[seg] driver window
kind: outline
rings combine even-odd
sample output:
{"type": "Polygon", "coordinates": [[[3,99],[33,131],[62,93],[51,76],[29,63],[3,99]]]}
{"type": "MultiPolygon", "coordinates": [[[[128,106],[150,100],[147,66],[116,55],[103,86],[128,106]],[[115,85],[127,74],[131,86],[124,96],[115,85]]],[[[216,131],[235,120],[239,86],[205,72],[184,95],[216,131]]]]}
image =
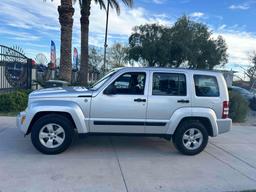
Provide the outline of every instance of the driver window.
{"type": "Polygon", "coordinates": [[[126,73],[117,78],[110,86],[113,91],[115,94],[134,95],[144,95],[144,90],[146,77],[146,73],[140,73],[137,72],[133,73],[126,73]]]}

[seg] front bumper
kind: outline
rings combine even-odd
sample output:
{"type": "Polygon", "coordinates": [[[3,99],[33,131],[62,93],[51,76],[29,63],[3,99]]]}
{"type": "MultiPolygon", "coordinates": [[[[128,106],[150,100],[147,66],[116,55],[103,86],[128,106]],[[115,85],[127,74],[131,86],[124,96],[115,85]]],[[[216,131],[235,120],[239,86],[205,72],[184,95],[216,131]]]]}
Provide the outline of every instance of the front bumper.
{"type": "Polygon", "coordinates": [[[20,129],[25,135],[27,132],[26,117],[26,112],[24,111],[22,112],[21,112],[17,115],[16,120],[16,125],[18,129],[20,129]]]}
{"type": "Polygon", "coordinates": [[[230,131],[232,127],[232,119],[226,118],[228,119],[219,119],[217,120],[218,130],[218,134],[222,134],[230,131]]]}

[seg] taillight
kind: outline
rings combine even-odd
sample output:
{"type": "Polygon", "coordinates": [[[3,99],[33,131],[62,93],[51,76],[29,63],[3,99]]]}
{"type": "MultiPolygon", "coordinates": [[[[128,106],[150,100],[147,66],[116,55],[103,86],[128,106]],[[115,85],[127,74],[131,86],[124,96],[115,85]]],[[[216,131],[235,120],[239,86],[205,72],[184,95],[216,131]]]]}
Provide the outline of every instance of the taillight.
{"type": "Polygon", "coordinates": [[[228,118],[229,112],[229,102],[228,101],[224,101],[223,104],[222,118],[223,119],[224,119],[228,118]]]}

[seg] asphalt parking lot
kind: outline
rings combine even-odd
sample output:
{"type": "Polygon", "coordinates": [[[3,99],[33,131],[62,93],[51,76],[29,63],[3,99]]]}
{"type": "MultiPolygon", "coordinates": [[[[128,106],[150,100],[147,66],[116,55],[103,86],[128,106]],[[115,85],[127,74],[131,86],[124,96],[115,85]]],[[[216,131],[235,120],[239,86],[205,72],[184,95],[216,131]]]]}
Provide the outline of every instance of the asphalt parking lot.
{"type": "Polygon", "coordinates": [[[214,192],[219,191],[238,191],[243,190],[256,189],[256,127],[251,126],[235,126],[231,132],[213,139],[211,138],[208,146],[204,152],[196,156],[185,156],[178,153],[170,143],[164,139],[156,138],[118,137],[109,137],[103,136],[80,138],[76,137],[71,147],[65,152],[59,155],[51,156],[43,155],[36,151],[32,145],[29,137],[24,138],[22,134],[15,126],[15,118],[11,117],[0,117],[0,192],[18,191],[41,192],[47,191],[88,192],[145,192],[162,191],[166,192],[177,191],[185,192],[210,191],[214,192]]]}

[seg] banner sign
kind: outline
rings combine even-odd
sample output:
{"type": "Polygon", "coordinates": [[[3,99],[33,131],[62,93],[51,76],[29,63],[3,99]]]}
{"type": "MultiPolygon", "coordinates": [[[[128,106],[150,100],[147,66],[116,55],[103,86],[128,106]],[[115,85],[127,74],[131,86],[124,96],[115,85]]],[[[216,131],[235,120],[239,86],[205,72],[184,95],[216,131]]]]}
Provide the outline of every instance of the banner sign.
{"type": "Polygon", "coordinates": [[[56,67],[56,47],[54,42],[52,40],[51,43],[51,69],[55,69],[56,67]]]}
{"type": "Polygon", "coordinates": [[[77,48],[74,48],[73,59],[73,67],[71,67],[75,70],[78,70],[78,61],[79,63],[78,56],[78,52],[77,48]]]}

